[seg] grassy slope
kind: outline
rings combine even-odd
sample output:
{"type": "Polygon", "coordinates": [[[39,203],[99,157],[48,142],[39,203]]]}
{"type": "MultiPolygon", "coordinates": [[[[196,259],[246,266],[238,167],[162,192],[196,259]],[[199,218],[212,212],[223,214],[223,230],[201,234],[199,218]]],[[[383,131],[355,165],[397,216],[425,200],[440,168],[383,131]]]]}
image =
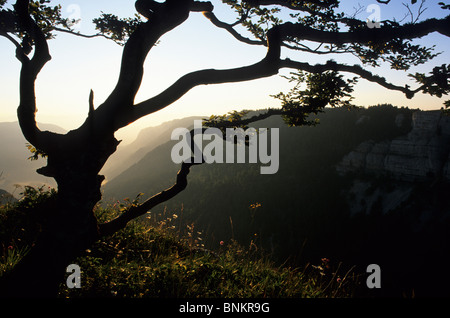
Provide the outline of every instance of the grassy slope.
{"type": "MultiPolygon", "coordinates": [[[[81,297],[151,297],[186,298],[210,297],[219,298],[276,298],[307,297],[351,297],[356,285],[355,273],[340,273],[329,261],[324,259],[321,264],[300,269],[274,265],[267,256],[262,255],[254,243],[247,247],[240,246],[234,241],[222,244],[213,252],[202,248],[202,238],[193,225],[180,225],[175,214],[158,219],[154,216],[143,222],[134,222],[121,231],[96,243],[86,254],[73,261],[81,267],[81,289],[68,289],[65,284],[61,284],[60,296],[72,298],[81,297]]],[[[1,243],[0,276],[12,268],[28,250],[39,229],[32,221],[38,202],[42,202],[52,194],[42,191],[31,191],[30,198],[19,203],[0,207],[0,237],[1,243]]],[[[100,219],[107,219],[119,212],[111,207],[106,209],[98,209],[97,214],[100,219]]]]}

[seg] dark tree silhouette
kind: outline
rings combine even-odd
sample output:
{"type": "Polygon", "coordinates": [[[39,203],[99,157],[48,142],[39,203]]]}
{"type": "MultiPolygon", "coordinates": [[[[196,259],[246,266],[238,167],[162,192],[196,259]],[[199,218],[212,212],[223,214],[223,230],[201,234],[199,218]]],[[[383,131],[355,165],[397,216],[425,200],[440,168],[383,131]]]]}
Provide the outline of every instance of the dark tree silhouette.
{"type": "MultiPolygon", "coordinates": [[[[345,80],[341,72],[349,73],[359,78],[374,82],[388,89],[403,92],[409,99],[419,92],[440,96],[449,93],[449,65],[436,66],[429,74],[412,74],[419,84],[417,88],[396,85],[364,68],[389,63],[392,69],[406,71],[411,66],[426,62],[436,56],[431,49],[412,42],[436,31],[447,38],[450,34],[450,18],[425,20],[415,19],[408,24],[389,20],[376,22],[359,20],[355,15],[347,15],[338,11],[339,0],[266,0],[222,0],[239,16],[234,23],[226,23],[217,19],[211,2],[188,0],[167,0],[161,3],[149,0],[137,0],[134,5],[139,15],[134,18],[122,19],[110,14],[103,14],[94,21],[99,34],[89,35],[77,33],[71,27],[73,22],[60,16],[61,6],[51,7],[48,0],[17,0],[12,9],[5,9],[6,0],[0,0],[0,34],[10,40],[16,47],[16,58],[21,62],[20,83],[20,104],[17,110],[20,126],[24,136],[37,152],[47,158],[47,165],[37,172],[55,179],[58,186],[56,198],[46,205],[46,225],[34,247],[14,269],[2,278],[0,290],[3,296],[55,296],[67,265],[98,239],[122,229],[128,222],[176,195],[186,187],[188,174],[192,164],[182,164],[174,185],[140,204],[132,206],[117,218],[100,225],[92,211],[101,198],[100,188],[104,177],[98,174],[108,159],[115,151],[119,143],[114,134],[117,130],[168,106],[198,85],[246,81],[276,75],[282,67],[298,70],[293,80],[307,82],[307,90],[301,90],[298,86],[290,93],[277,95],[283,106],[253,118],[233,116],[231,122],[221,117],[211,117],[209,124],[223,127],[227,125],[244,125],[274,114],[282,114],[290,125],[307,124],[306,115],[320,111],[324,106],[348,104],[355,79],[345,80]],[[83,37],[103,36],[123,46],[123,55],[117,84],[107,99],[96,108],[93,104],[93,91],[89,98],[89,115],[80,127],[65,134],[40,130],[36,122],[35,82],[40,71],[51,58],[47,42],[58,32],[64,32],[83,37]],[[148,53],[164,34],[181,25],[192,12],[201,12],[213,25],[226,31],[243,43],[268,47],[264,58],[254,64],[226,70],[207,69],[195,71],[185,75],[159,94],[140,103],[134,101],[143,77],[143,66],[148,53]],[[333,61],[317,65],[281,58],[281,48],[317,54],[352,54],[360,58],[361,65],[348,65],[333,61]],[[290,11],[292,22],[283,22],[277,15],[282,11],[290,11]],[[238,24],[246,29],[246,35],[237,31],[238,24]]],[[[387,6],[390,1],[377,0],[380,5],[387,6]]],[[[447,5],[440,3],[441,10],[449,9],[447,5]]],[[[412,0],[410,10],[417,0],[412,0]]]]}

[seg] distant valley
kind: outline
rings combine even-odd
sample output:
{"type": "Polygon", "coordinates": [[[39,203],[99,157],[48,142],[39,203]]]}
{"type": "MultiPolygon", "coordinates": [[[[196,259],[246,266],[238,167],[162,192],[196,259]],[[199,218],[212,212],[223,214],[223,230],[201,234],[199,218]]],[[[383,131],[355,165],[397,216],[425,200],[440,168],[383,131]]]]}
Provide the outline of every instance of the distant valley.
{"type": "Polygon", "coordinates": [[[119,145],[118,150],[108,160],[100,173],[106,175],[107,181],[113,179],[128,168],[141,160],[146,154],[170,139],[172,131],[176,128],[192,126],[195,119],[201,119],[201,117],[195,116],[181,119],[176,119],[154,127],[149,127],[141,130],[136,139],[131,143],[124,146],[119,145]]]}
{"type": "MultiPolygon", "coordinates": [[[[37,169],[47,164],[42,158],[36,161],[31,161],[27,159],[32,155],[26,146],[28,142],[24,138],[19,126],[18,122],[2,122],[0,126],[0,188],[18,197],[21,191],[17,186],[31,185],[34,186],[41,186],[45,184],[53,187],[57,186],[53,179],[42,176],[36,173],[37,169]]],[[[39,126],[42,130],[48,130],[64,134],[65,130],[55,125],[41,123],[39,126]]]]}

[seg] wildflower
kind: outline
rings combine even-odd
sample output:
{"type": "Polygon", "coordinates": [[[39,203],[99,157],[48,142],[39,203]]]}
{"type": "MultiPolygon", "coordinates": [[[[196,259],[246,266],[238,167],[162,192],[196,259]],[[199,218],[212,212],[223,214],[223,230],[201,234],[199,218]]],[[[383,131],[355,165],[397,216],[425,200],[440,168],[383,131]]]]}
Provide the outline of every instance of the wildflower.
{"type": "Polygon", "coordinates": [[[330,267],[330,263],[329,265],[330,260],[327,258],[322,258],[321,261],[322,261],[322,265],[327,269],[331,268],[330,267]]]}
{"type": "Polygon", "coordinates": [[[9,245],[7,249],[9,250],[13,250],[14,249],[12,245],[10,245],[10,247],[9,245]]]}
{"type": "Polygon", "coordinates": [[[261,204],[257,202],[258,203],[252,204],[251,204],[249,208],[251,209],[255,209],[261,207],[261,204]]]}
{"type": "Polygon", "coordinates": [[[222,247],[224,245],[224,241],[220,241],[219,243],[222,247]]]}
{"type": "Polygon", "coordinates": [[[339,277],[336,279],[337,283],[341,283],[342,279],[339,277]]]}

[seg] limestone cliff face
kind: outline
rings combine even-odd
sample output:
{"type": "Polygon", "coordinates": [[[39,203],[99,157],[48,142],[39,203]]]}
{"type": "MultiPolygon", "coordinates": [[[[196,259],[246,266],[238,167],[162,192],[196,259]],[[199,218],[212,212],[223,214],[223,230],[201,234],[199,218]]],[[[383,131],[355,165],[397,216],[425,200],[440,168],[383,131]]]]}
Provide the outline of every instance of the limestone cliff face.
{"type": "MultiPolygon", "coordinates": [[[[344,157],[337,166],[337,170],[342,174],[349,172],[362,172],[370,174],[390,176],[396,180],[403,181],[420,181],[431,180],[439,178],[450,182],[450,117],[445,116],[439,111],[418,111],[412,114],[412,129],[407,135],[377,143],[369,140],[362,143],[354,150],[344,157]]],[[[401,123],[402,118],[398,117],[396,122],[401,123]]]]}

